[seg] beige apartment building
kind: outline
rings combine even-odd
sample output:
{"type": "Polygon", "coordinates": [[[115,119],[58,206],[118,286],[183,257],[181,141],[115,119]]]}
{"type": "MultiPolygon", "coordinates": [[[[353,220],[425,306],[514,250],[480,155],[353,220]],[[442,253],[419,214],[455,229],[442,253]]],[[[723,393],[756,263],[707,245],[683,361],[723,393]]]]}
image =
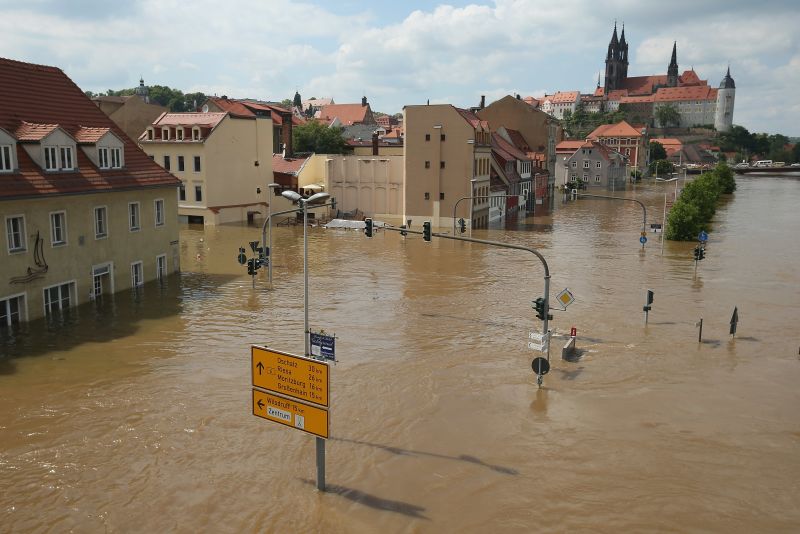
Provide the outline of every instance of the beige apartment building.
{"type": "Polygon", "coordinates": [[[0,330],[45,316],[56,317],[77,306],[179,271],[179,257],[176,189],[179,181],[150,160],[60,69],[0,59],[0,79],[6,80],[0,112],[0,216],[5,236],[0,249],[0,330]]]}
{"type": "Polygon", "coordinates": [[[465,218],[468,225],[479,227],[488,225],[490,163],[491,155],[490,134],[488,122],[479,118],[472,112],[446,104],[432,105],[411,105],[404,107],[405,147],[402,204],[402,220],[411,222],[412,227],[419,228],[424,221],[431,221],[434,227],[453,227],[453,207],[459,202],[455,218],[465,218]],[[474,199],[460,201],[464,197],[474,199]]]}
{"type": "Polygon", "coordinates": [[[145,129],[149,125],[163,113],[167,112],[169,108],[149,102],[148,88],[144,84],[144,80],[140,78],[140,84],[133,96],[99,96],[91,100],[122,129],[134,142],[145,129]]]}
{"type": "Polygon", "coordinates": [[[265,216],[267,203],[271,200],[266,185],[273,182],[272,169],[273,125],[269,116],[236,117],[227,112],[209,112],[205,113],[165,113],[152,123],[139,138],[140,147],[157,163],[180,179],[178,198],[178,211],[181,222],[211,225],[249,221],[265,216]]]}

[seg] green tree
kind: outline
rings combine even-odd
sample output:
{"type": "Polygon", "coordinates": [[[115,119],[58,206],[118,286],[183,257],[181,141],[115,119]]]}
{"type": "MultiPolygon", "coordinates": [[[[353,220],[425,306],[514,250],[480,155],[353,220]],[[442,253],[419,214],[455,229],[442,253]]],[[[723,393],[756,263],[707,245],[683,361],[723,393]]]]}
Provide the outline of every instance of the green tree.
{"type": "Polygon", "coordinates": [[[649,169],[650,174],[656,176],[662,177],[670,174],[674,172],[674,165],[670,162],[666,160],[657,160],[651,162],[649,169]]]}
{"type": "Polygon", "coordinates": [[[346,142],[342,134],[344,129],[340,127],[330,127],[316,120],[312,120],[304,124],[293,127],[293,141],[296,152],[312,152],[322,154],[340,154],[344,152],[347,146],[346,142]]]}
{"type": "Polygon", "coordinates": [[[667,155],[666,151],[664,147],[661,143],[654,141],[650,141],[649,145],[650,161],[663,160],[667,160],[667,155]]]}
{"type": "Polygon", "coordinates": [[[792,150],[792,156],[791,160],[794,162],[800,162],[800,142],[796,142],[792,150]]]}
{"type": "Polygon", "coordinates": [[[291,109],[293,103],[291,99],[286,98],[286,99],[281,100],[280,105],[282,107],[283,107],[287,109],[291,109]]]}
{"type": "Polygon", "coordinates": [[[719,162],[713,171],[715,173],[719,182],[722,194],[732,194],[737,188],[733,171],[725,162],[719,162]]]}
{"type": "Polygon", "coordinates": [[[680,125],[680,114],[677,108],[672,104],[665,104],[658,107],[655,113],[657,120],[662,127],[676,126],[680,125]]]}
{"type": "Polygon", "coordinates": [[[682,241],[694,240],[703,227],[698,208],[694,205],[684,200],[682,195],[674,204],[669,213],[665,235],[666,239],[682,241]]]}

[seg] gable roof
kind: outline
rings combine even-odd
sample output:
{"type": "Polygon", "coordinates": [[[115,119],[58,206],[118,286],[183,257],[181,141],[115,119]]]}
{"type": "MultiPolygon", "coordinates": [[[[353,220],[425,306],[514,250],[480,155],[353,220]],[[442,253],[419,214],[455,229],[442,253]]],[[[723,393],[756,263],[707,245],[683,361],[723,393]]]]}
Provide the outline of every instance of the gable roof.
{"type": "Polygon", "coordinates": [[[567,140],[559,142],[556,146],[556,153],[572,153],[581,148],[584,143],[584,140],[567,140]]]}
{"type": "MultiPolygon", "coordinates": [[[[56,125],[75,138],[81,128],[108,128],[123,142],[125,167],[121,169],[98,170],[80,148],[76,152],[77,171],[46,172],[33,161],[23,147],[17,146],[19,170],[0,179],[0,199],[22,198],[69,194],[102,192],[153,187],[178,186],[180,181],[148,157],[66,74],[56,67],[38,65],[0,58],[0,127],[9,132],[16,132],[23,124],[56,125]]],[[[33,136],[41,134],[37,131],[33,136]]]]}
{"type": "Polygon", "coordinates": [[[600,137],[642,137],[641,131],[635,129],[624,120],[615,124],[607,124],[599,126],[587,136],[587,139],[596,139],[600,137]]]}
{"type": "Polygon", "coordinates": [[[363,124],[367,119],[367,113],[370,109],[369,103],[365,107],[360,104],[332,104],[323,106],[319,112],[318,119],[329,122],[336,118],[338,118],[342,125],[347,126],[355,124],[363,124]]]}
{"type": "Polygon", "coordinates": [[[453,106],[454,109],[474,128],[480,130],[489,130],[489,125],[488,121],[482,120],[474,113],[471,111],[453,106]]]}
{"type": "Polygon", "coordinates": [[[274,154],[272,158],[272,165],[273,173],[279,173],[297,176],[305,165],[309,158],[285,158],[280,154],[274,154]]]}
{"type": "Polygon", "coordinates": [[[59,124],[42,124],[32,123],[22,120],[14,133],[14,137],[20,142],[32,141],[36,142],[40,141],[52,133],[55,129],[59,128],[59,124]]]}
{"type": "Polygon", "coordinates": [[[682,86],[671,88],[659,88],[654,97],[654,102],[660,102],[680,101],[689,100],[716,100],[717,94],[717,89],[702,85],[700,86],[682,86]]]}

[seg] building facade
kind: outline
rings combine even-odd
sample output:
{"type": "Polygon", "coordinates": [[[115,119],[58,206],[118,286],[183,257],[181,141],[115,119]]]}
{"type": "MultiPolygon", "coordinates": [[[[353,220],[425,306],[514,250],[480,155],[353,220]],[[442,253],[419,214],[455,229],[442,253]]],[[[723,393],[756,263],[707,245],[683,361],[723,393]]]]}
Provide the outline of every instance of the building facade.
{"type": "Polygon", "coordinates": [[[54,318],[70,312],[73,307],[158,279],[180,270],[176,191],[179,181],[148,158],[113,121],[96,106],[60,69],[0,59],[0,78],[4,80],[4,105],[0,110],[0,214],[5,236],[0,255],[0,329],[43,317],[54,318]]]}
{"type": "Polygon", "coordinates": [[[140,145],[153,160],[180,179],[178,199],[178,212],[182,222],[212,225],[255,220],[265,216],[267,203],[271,201],[266,185],[273,182],[272,169],[273,125],[269,116],[234,117],[228,112],[166,113],[153,122],[139,138],[140,145]]]}
{"type": "Polygon", "coordinates": [[[599,126],[587,136],[588,140],[598,141],[602,143],[615,151],[624,155],[631,169],[643,170],[647,166],[646,129],[636,129],[625,121],[619,123],[599,126]]]}
{"type": "Polygon", "coordinates": [[[144,84],[144,80],[140,78],[140,84],[134,95],[117,97],[113,96],[99,96],[91,100],[122,129],[134,142],[149,125],[158,117],[169,110],[165,107],[150,102],[148,89],[144,84]]]}
{"type": "Polygon", "coordinates": [[[610,190],[624,190],[626,186],[625,159],[622,155],[603,144],[596,141],[585,141],[573,154],[565,159],[564,164],[568,177],[568,183],[582,183],[584,188],[591,189],[596,188],[610,190]]]}

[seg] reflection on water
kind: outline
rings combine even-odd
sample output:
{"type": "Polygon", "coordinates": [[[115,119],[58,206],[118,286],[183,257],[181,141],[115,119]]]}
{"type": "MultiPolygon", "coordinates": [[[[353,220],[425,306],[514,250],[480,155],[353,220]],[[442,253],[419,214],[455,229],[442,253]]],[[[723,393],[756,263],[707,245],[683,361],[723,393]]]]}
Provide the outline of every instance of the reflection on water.
{"type": "MultiPolygon", "coordinates": [[[[794,328],[800,318],[800,243],[795,208],[800,202],[798,179],[739,177],[735,199],[720,205],[704,259],[695,272],[690,243],[665,243],[663,256],[658,235],[651,234],[643,252],[638,241],[643,211],[634,203],[584,199],[496,228],[474,232],[477,236],[541,249],[551,268],[553,294],[568,286],[577,299],[566,311],[555,311],[552,368],[540,390],[531,371],[528,332],[539,328],[530,302],[542,294],[543,274],[539,261],[529,253],[381,232],[369,241],[360,232],[309,230],[310,327],[336,333],[338,362],[331,370],[331,438],[327,445],[329,495],[314,491],[314,443],[307,435],[257,419],[250,414],[249,346],[253,342],[302,353],[302,229],[280,227],[274,231],[274,289],[268,290],[263,272],[255,289],[234,255],[261,232],[255,227],[184,228],[181,237],[183,274],[76,309],[50,323],[42,319],[0,337],[0,523],[11,531],[164,531],[187,530],[325,532],[513,532],[585,530],[795,531],[800,523],[797,450],[800,441],[798,340],[794,328]],[[580,358],[559,360],[571,326],[577,327],[580,358]],[[656,294],[647,327],[642,309],[648,288],[656,294]],[[740,310],[737,338],[727,335],[733,306],[740,310]],[[703,342],[698,344],[695,323],[704,318],[703,342]]],[[[646,183],[624,193],[646,204],[649,222],[660,220],[665,188],[646,183]]]]}

